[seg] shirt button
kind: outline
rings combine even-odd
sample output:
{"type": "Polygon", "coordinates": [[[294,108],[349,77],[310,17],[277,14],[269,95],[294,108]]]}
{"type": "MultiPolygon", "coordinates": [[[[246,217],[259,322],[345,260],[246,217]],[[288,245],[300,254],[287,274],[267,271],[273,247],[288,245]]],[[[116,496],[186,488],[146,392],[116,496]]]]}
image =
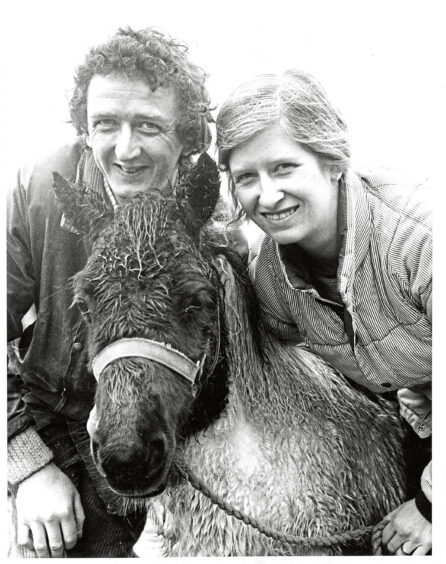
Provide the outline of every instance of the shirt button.
{"type": "Polygon", "coordinates": [[[393,385],[391,383],[385,382],[380,384],[382,385],[381,386],[385,388],[389,388],[393,385]]]}
{"type": "Polygon", "coordinates": [[[82,343],[80,342],[75,342],[72,347],[74,351],[80,351],[82,348],[82,343]]]}

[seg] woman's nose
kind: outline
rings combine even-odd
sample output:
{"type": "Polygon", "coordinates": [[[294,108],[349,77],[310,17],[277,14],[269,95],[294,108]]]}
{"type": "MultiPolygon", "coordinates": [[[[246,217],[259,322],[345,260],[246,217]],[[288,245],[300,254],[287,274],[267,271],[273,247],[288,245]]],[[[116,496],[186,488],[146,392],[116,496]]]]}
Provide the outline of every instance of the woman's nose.
{"type": "Polygon", "coordinates": [[[268,176],[264,176],[260,178],[260,193],[258,202],[261,207],[268,208],[273,208],[279,201],[283,199],[284,195],[283,191],[278,185],[276,180],[272,179],[268,176]]]}
{"type": "Polygon", "coordinates": [[[126,125],[121,127],[120,131],[119,131],[115,146],[115,153],[117,157],[120,161],[127,161],[135,158],[139,156],[140,152],[140,147],[136,136],[132,130],[131,126],[126,125]]]}

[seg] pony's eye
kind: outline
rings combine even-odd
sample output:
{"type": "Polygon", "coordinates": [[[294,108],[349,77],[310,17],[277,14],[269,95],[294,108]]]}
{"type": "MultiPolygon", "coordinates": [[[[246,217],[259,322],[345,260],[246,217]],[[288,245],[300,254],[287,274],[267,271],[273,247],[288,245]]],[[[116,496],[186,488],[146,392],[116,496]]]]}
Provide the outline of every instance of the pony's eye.
{"type": "Polygon", "coordinates": [[[81,314],[87,323],[90,323],[91,319],[91,314],[89,306],[87,302],[86,301],[82,299],[78,299],[77,301],[76,299],[76,305],[78,308],[81,314]]]}

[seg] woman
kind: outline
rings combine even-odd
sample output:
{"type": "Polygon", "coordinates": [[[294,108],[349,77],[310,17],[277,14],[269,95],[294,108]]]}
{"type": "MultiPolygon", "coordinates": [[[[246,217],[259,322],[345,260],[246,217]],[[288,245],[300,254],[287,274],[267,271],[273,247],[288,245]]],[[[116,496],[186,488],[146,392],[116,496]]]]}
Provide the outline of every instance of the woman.
{"type": "MultiPolygon", "coordinates": [[[[330,102],[320,84],[308,73],[289,71],[282,76],[262,75],[240,86],[223,105],[217,118],[217,142],[220,166],[228,172],[230,191],[239,210],[239,217],[247,216],[265,233],[251,250],[250,271],[268,328],[279,337],[304,343],[349,378],[375,392],[398,391],[402,414],[422,439],[431,435],[431,264],[432,254],[429,191],[425,186],[407,183],[388,173],[353,171],[350,164],[350,149],[345,121],[330,102]]],[[[373,535],[375,553],[424,555],[430,552],[432,544],[431,507],[431,464],[422,473],[420,489],[415,498],[405,503],[386,516],[373,535]]]]}

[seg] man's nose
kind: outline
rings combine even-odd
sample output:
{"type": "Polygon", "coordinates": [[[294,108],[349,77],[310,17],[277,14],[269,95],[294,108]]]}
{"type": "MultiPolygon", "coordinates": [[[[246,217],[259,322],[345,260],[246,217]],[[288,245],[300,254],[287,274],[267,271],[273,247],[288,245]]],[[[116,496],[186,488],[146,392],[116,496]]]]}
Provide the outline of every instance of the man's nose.
{"type": "Polygon", "coordinates": [[[130,125],[123,125],[120,129],[118,135],[115,146],[115,153],[118,159],[122,161],[127,161],[135,158],[139,156],[140,152],[140,146],[137,137],[133,131],[130,125]]]}
{"type": "Polygon", "coordinates": [[[279,186],[277,180],[272,178],[268,175],[264,175],[260,177],[260,185],[259,206],[266,208],[273,208],[279,201],[283,199],[284,195],[283,189],[279,186]]]}

